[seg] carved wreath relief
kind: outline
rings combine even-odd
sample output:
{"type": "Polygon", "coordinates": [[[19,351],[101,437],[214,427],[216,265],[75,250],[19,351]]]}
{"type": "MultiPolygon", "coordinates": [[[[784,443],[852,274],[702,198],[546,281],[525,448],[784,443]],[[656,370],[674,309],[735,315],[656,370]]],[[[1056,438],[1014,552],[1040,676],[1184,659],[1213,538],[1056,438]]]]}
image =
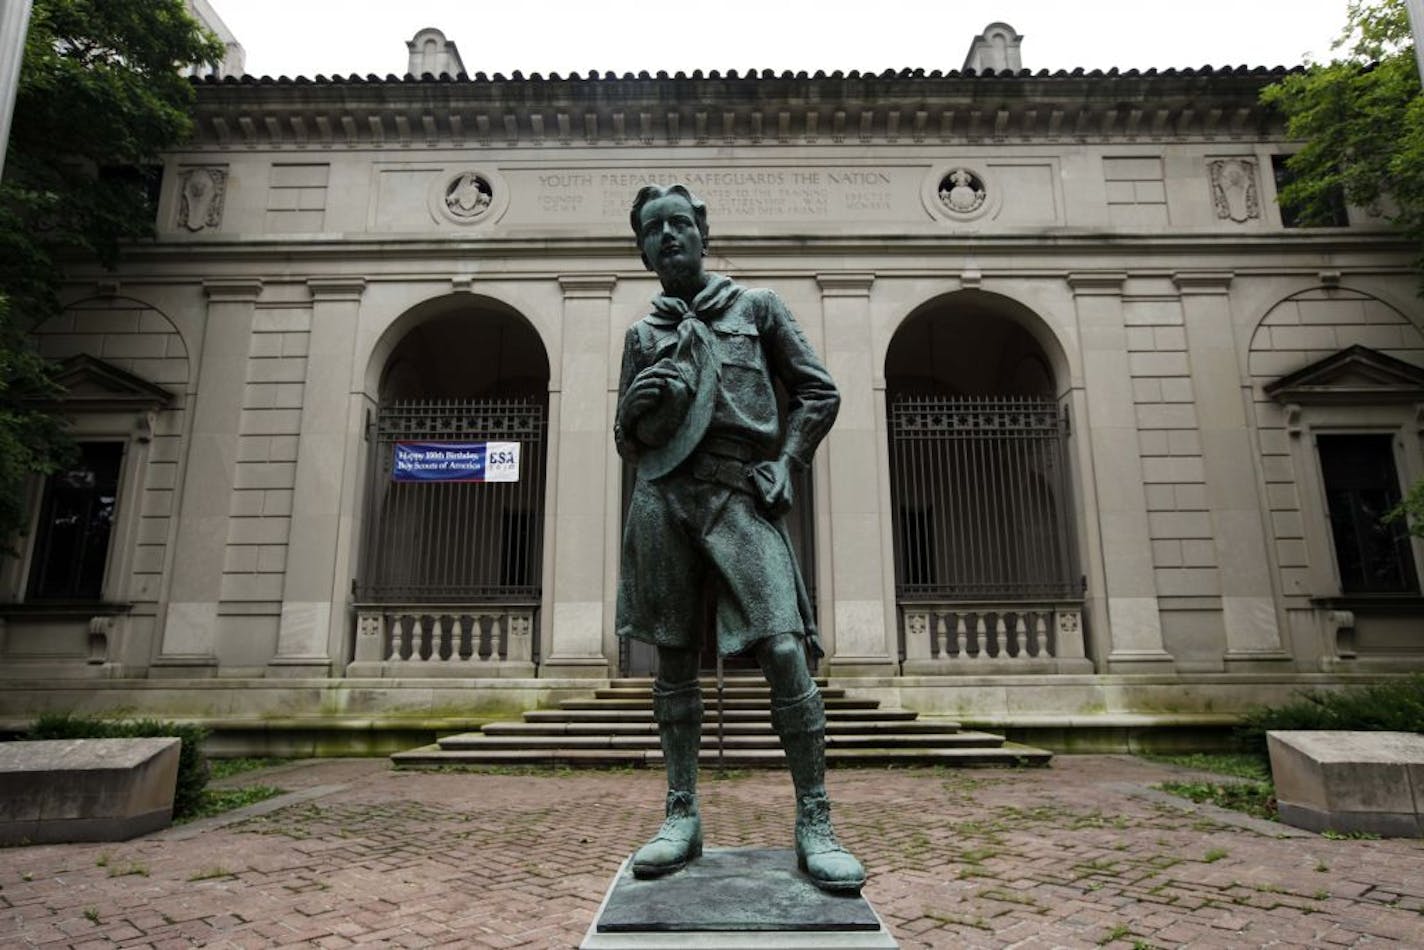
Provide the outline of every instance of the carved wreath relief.
{"type": "Polygon", "coordinates": [[[451,179],[445,190],[444,200],[448,213],[458,220],[472,220],[484,214],[491,206],[493,199],[493,189],[489,182],[481,176],[473,172],[464,172],[451,179]]]}
{"type": "Polygon", "coordinates": [[[180,177],[180,191],[178,217],[179,225],[193,232],[218,228],[221,224],[223,210],[227,172],[225,168],[207,167],[197,167],[184,170],[180,177]]]}
{"type": "Polygon", "coordinates": [[[1209,162],[1209,172],[1213,201],[1218,218],[1240,222],[1260,218],[1260,208],[1256,178],[1256,164],[1254,160],[1244,159],[1224,159],[1209,162]]]}
{"type": "Polygon", "coordinates": [[[938,195],[945,208],[952,213],[962,215],[972,214],[983,206],[987,198],[987,193],[983,180],[974,173],[960,166],[951,170],[940,182],[938,188],[938,195]]]}

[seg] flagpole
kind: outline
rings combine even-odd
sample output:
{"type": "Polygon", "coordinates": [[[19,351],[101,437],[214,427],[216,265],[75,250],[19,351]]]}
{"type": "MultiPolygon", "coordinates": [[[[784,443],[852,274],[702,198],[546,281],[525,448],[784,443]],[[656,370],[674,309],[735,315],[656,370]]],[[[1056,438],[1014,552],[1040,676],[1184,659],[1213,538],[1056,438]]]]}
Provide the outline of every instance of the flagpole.
{"type": "Polygon", "coordinates": [[[1405,0],[1412,30],[1417,68],[1422,80],[1424,80],[1424,39],[1421,34],[1424,29],[1424,0],[1405,0]]]}
{"type": "Polygon", "coordinates": [[[0,174],[2,174],[13,112],[19,83],[20,70],[33,0],[0,0],[0,174]]]}

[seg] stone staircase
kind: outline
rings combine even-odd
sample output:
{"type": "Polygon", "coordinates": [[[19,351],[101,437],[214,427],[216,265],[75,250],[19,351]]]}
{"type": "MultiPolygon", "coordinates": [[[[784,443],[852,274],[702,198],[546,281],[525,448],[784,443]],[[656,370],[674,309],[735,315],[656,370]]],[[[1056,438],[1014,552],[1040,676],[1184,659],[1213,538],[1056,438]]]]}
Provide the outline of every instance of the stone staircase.
{"type": "MultiPolygon", "coordinates": [[[[448,736],[431,745],[391,755],[396,767],[423,767],[443,765],[524,765],[578,767],[624,766],[662,769],[663,759],[652,714],[651,679],[616,679],[589,698],[563,700],[557,709],[526,712],[522,721],[489,723],[481,731],[448,736]]],[[[877,700],[851,698],[841,689],[819,680],[827,711],[827,761],[830,766],[960,766],[1048,764],[1051,752],[1006,741],[999,735],[960,729],[956,722],[920,720],[916,711],[881,709],[877,700]]],[[[720,709],[714,681],[703,679],[704,719],[701,758],[704,767],[719,765],[718,734],[719,717],[724,731],[720,764],[730,768],[781,767],[785,759],[769,723],[769,689],[759,676],[727,678],[720,709]]]]}

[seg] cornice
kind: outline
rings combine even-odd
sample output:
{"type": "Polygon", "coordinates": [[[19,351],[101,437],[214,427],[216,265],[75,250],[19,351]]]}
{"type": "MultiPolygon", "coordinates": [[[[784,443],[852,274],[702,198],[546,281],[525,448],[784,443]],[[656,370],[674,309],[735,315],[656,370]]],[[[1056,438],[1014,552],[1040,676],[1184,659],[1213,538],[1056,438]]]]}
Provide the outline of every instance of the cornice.
{"type": "MultiPolygon", "coordinates": [[[[1368,269],[1407,273],[1417,248],[1394,231],[1333,230],[1331,234],[1302,231],[1253,234],[1125,234],[1096,232],[976,234],[958,237],[941,234],[869,231],[860,234],[794,235],[754,235],[730,233],[723,228],[717,237],[718,254],[731,260],[773,259],[820,254],[866,256],[878,260],[888,255],[921,254],[941,259],[960,253],[1019,255],[1028,253],[1045,258],[1063,257],[1066,265],[1056,273],[1083,272],[1082,261],[1101,259],[1112,262],[1111,272],[1121,271],[1125,256],[1149,259],[1165,278],[1178,271],[1173,256],[1208,254],[1241,278],[1264,268],[1242,261],[1266,253],[1302,261],[1297,265],[1268,264],[1263,270],[1320,275],[1320,255],[1363,254],[1373,262],[1368,269]],[[1380,255],[1397,254],[1397,265],[1387,266],[1380,255]]],[[[182,265],[201,261],[213,290],[221,288],[226,265],[239,284],[254,264],[271,264],[273,276],[295,270],[304,276],[330,262],[338,274],[350,261],[389,261],[402,258],[455,262],[453,273],[464,274],[474,259],[526,260],[605,259],[627,263],[625,278],[647,276],[621,231],[616,234],[547,234],[536,237],[447,237],[367,235],[286,240],[269,237],[182,241],[151,241],[126,247],[119,277],[129,263],[141,267],[146,280],[156,262],[170,261],[182,265]]],[[[91,289],[96,278],[113,274],[73,261],[74,282],[91,289]]]]}
{"type": "Polygon", "coordinates": [[[846,144],[991,143],[1010,141],[1254,141],[1282,135],[1280,116],[1259,104],[1259,90],[1288,73],[1285,69],[1223,70],[985,75],[915,71],[881,74],[756,74],[596,77],[429,78],[231,79],[196,83],[196,131],[191,148],[620,146],[753,144],[824,145],[846,144]]]}

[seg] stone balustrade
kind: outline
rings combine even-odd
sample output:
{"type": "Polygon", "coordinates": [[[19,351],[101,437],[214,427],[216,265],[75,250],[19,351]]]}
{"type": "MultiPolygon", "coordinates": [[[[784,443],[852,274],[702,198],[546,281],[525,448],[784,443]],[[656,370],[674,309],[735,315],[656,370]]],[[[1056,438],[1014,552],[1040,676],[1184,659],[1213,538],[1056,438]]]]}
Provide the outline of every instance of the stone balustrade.
{"type": "Polygon", "coordinates": [[[1085,657],[1081,603],[1075,602],[968,602],[902,604],[900,608],[903,637],[904,673],[909,674],[978,674],[1024,672],[1090,672],[1091,666],[1085,657]]]}
{"type": "Polygon", "coordinates": [[[532,605],[365,605],[357,608],[355,658],[348,671],[349,676],[516,676],[533,674],[533,641],[536,608],[532,605]]]}

